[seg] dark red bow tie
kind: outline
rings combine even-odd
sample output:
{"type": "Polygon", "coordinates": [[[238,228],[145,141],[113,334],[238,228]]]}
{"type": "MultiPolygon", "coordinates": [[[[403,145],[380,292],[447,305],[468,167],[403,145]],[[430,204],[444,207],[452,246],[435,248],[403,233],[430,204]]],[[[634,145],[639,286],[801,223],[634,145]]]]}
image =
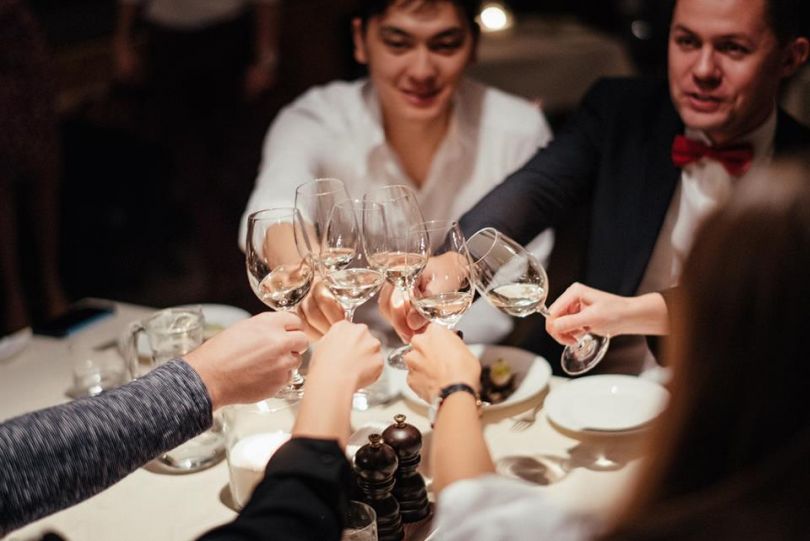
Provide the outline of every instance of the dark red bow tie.
{"type": "Polygon", "coordinates": [[[730,175],[739,177],[745,174],[750,168],[753,157],[753,146],[748,143],[719,147],[711,147],[699,141],[693,140],[678,134],[673,141],[672,150],[672,159],[674,164],[681,168],[704,157],[718,161],[722,164],[730,175]]]}

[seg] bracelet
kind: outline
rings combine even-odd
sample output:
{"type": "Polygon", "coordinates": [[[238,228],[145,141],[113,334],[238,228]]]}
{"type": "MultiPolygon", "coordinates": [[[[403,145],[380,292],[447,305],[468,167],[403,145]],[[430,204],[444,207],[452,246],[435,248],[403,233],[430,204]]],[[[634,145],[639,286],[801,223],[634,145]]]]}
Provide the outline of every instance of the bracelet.
{"type": "Polygon", "coordinates": [[[468,393],[474,397],[476,406],[479,416],[482,414],[482,402],[478,393],[473,387],[465,383],[456,383],[443,387],[431,404],[428,410],[428,417],[432,428],[433,427],[439,410],[444,401],[452,394],[458,392],[464,392],[468,393]]]}

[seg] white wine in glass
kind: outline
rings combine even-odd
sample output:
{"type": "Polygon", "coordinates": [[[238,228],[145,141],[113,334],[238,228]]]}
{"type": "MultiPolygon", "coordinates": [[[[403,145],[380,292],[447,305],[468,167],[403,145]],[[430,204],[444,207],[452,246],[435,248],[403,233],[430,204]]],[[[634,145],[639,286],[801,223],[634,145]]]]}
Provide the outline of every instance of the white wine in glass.
{"type": "Polygon", "coordinates": [[[320,270],[327,287],[342,306],[347,320],[352,321],[356,308],[366,302],[378,292],[384,283],[384,274],[370,266],[366,252],[363,229],[364,222],[372,220],[371,213],[377,214],[376,219],[382,221],[382,208],[377,204],[364,202],[360,200],[347,200],[336,204],[331,211],[324,233],[320,253],[320,270]]]}
{"type": "MultiPolygon", "coordinates": [[[[545,269],[523,246],[494,228],[484,228],[472,235],[466,242],[473,264],[476,286],[480,293],[485,296],[492,305],[511,316],[524,317],[537,312],[548,318],[549,313],[545,305],[548,293],[548,279],[545,269]]],[[[585,332],[574,346],[566,346],[561,357],[561,366],[564,372],[571,375],[579,375],[592,369],[602,360],[609,346],[609,337],[585,332]]]]}
{"type": "Polygon", "coordinates": [[[424,229],[428,234],[430,258],[421,275],[421,281],[426,286],[413,288],[411,295],[411,302],[418,312],[427,319],[450,329],[454,327],[471,306],[473,299],[473,282],[471,276],[471,264],[464,237],[456,221],[442,220],[432,220],[416,226],[424,229]]]}
{"type": "MultiPolygon", "coordinates": [[[[248,279],[252,289],[258,298],[266,305],[275,310],[293,311],[310,290],[313,279],[313,270],[308,261],[312,255],[307,236],[301,233],[302,221],[300,215],[294,208],[275,208],[257,211],[249,216],[246,243],[246,264],[248,279]]],[[[301,398],[303,391],[304,377],[294,368],[289,383],[277,393],[277,397],[290,399],[301,398]]]]}

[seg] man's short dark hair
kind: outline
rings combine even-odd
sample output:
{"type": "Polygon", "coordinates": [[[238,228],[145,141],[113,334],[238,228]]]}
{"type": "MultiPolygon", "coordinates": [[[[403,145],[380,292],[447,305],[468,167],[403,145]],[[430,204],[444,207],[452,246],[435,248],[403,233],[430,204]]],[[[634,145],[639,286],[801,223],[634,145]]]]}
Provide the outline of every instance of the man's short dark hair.
{"type": "Polygon", "coordinates": [[[806,5],[809,0],[765,0],[765,16],[770,27],[780,44],[786,44],[791,40],[801,35],[807,35],[808,31],[807,24],[807,18],[808,10],[806,5]]]}
{"type": "Polygon", "coordinates": [[[394,6],[406,8],[411,5],[425,5],[438,4],[444,2],[448,2],[454,5],[468,25],[474,37],[478,37],[479,29],[478,25],[475,19],[478,14],[480,3],[478,0],[362,0],[359,4],[356,15],[361,21],[364,32],[369,20],[386,12],[390,7],[394,6]]]}

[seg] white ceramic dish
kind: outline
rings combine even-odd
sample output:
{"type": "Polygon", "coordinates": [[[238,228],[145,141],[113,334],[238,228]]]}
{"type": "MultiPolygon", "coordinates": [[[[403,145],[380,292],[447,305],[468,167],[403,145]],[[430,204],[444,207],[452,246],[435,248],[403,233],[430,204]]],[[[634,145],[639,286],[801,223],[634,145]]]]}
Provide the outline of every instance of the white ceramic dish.
{"type": "MultiPolygon", "coordinates": [[[[468,347],[480,360],[483,366],[488,366],[501,358],[508,362],[516,377],[515,390],[504,402],[484,406],[489,410],[494,410],[510,406],[531,398],[540,393],[548,384],[551,374],[551,369],[549,364],[545,359],[530,352],[517,348],[505,346],[475,344],[468,347]]],[[[406,383],[402,388],[402,394],[408,400],[427,407],[427,403],[418,396],[406,383]]]]}
{"type": "Polygon", "coordinates": [[[5,336],[0,336],[0,360],[5,360],[10,358],[25,349],[32,337],[32,330],[29,326],[5,336]]]}
{"type": "MultiPolygon", "coordinates": [[[[181,307],[201,306],[205,320],[204,339],[208,339],[215,335],[234,323],[252,317],[248,312],[240,308],[234,306],[219,304],[202,304],[198,305],[185,305],[181,307]]],[[[138,355],[142,357],[149,357],[151,354],[145,335],[139,334],[137,343],[138,355]]],[[[126,337],[124,334],[119,343],[119,350],[123,351],[122,344],[126,337]]]]}
{"type": "Polygon", "coordinates": [[[614,375],[596,375],[573,380],[554,389],[545,400],[544,409],[549,420],[564,429],[580,432],[594,431],[599,432],[616,432],[640,429],[655,419],[666,406],[669,396],[668,390],[656,383],[630,376],[614,375]]]}

